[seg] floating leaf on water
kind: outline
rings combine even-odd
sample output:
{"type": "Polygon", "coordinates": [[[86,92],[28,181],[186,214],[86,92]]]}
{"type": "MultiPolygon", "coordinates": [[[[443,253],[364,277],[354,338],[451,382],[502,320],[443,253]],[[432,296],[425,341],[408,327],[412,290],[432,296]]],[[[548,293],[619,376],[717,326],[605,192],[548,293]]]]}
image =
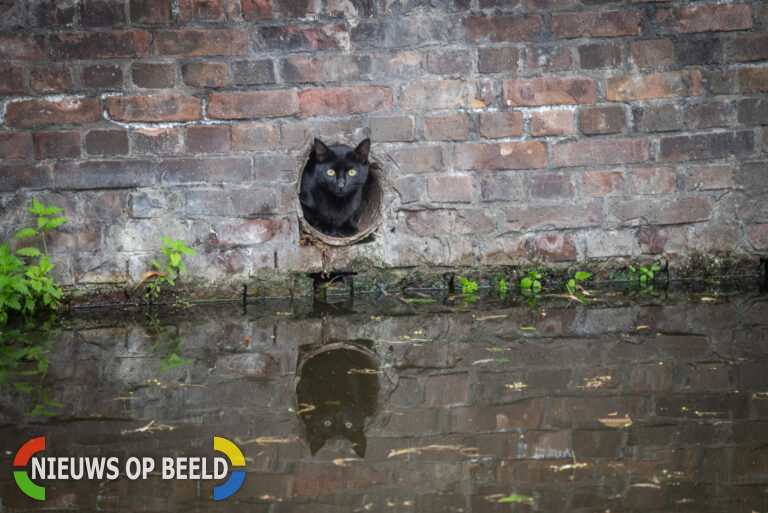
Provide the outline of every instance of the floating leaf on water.
{"type": "Polygon", "coordinates": [[[363,369],[352,369],[348,370],[347,374],[361,374],[365,375],[376,374],[381,374],[381,371],[375,369],[365,368],[363,369]]]}
{"type": "Polygon", "coordinates": [[[522,389],[527,388],[527,387],[528,386],[521,382],[516,382],[512,384],[505,384],[505,387],[511,389],[515,391],[522,391],[522,389]]]}
{"type": "Polygon", "coordinates": [[[501,352],[505,351],[501,348],[499,347],[493,347],[489,348],[486,348],[487,351],[492,352],[501,352]]]}
{"type": "Polygon", "coordinates": [[[513,493],[507,496],[499,498],[497,502],[502,503],[518,503],[530,505],[534,505],[534,499],[535,498],[531,497],[513,493]]]}
{"type": "Polygon", "coordinates": [[[631,487],[642,488],[647,488],[660,489],[661,487],[660,485],[652,483],[636,483],[631,485],[631,487]]]}
{"type": "Polygon", "coordinates": [[[357,459],[355,458],[337,458],[333,460],[332,461],[333,464],[342,467],[349,467],[351,463],[357,461],[357,459]]]}
{"type": "Polygon", "coordinates": [[[488,363],[491,363],[495,360],[493,359],[481,359],[483,360],[478,360],[472,363],[472,365],[476,365],[488,363]]]}
{"type": "Polygon", "coordinates": [[[608,427],[614,428],[627,427],[631,426],[633,422],[629,415],[625,414],[623,418],[614,417],[606,418],[602,418],[598,419],[599,422],[608,427]]]}
{"type": "Polygon", "coordinates": [[[536,328],[534,327],[526,326],[519,328],[522,330],[536,330],[536,328]]]}
{"type": "Polygon", "coordinates": [[[581,462],[583,463],[571,463],[560,466],[554,465],[550,465],[549,469],[552,471],[557,472],[569,470],[573,470],[583,468],[588,468],[590,463],[581,462]]]}
{"type": "Polygon", "coordinates": [[[286,444],[294,442],[300,438],[296,436],[284,438],[276,438],[267,436],[263,436],[253,439],[247,440],[243,440],[238,437],[235,437],[234,440],[238,445],[245,445],[253,443],[257,443],[258,445],[275,444],[286,444]]]}
{"type": "Polygon", "coordinates": [[[717,301],[717,299],[710,297],[703,297],[699,299],[702,301],[707,302],[717,301]]]}
{"type": "Polygon", "coordinates": [[[639,325],[641,326],[636,326],[636,328],[634,329],[640,330],[644,329],[648,329],[650,327],[646,325],[639,325]]]}
{"type": "Polygon", "coordinates": [[[480,317],[475,318],[475,320],[480,322],[493,319],[497,319],[504,318],[508,317],[507,313],[502,315],[492,315],[480,317]]]}
{"type": "Polygon", "coordinates": [[[424,451],[458,451],[461,455],[476,456],[478,448],[474,447],[466,447],[459,445],[440,445],[435,444],[426,446],[416,447],[403,449],[391,450],[387,457],[390,458],[397,456],[408,454],[420,454],[424,451]]]}
{"type": "Polygon", "coordinates": [[[404,298],[405,301],[409,303],[435,303],[436,301],[435,299],[417,298],[404,298]]]}

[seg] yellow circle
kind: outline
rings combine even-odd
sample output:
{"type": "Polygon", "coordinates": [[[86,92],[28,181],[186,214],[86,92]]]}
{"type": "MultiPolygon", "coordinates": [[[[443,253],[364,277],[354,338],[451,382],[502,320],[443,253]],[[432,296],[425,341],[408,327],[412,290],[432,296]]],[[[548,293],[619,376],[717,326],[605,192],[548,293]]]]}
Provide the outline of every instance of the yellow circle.
{"type": "Polygon", "coordinates": [[[350,169],[348,172],[348,175],[351,176],[355,176],[357,173],[358,172],[354,169],[350,169]]]}
{"type": "Polygon", "coordinates": [[[334,176],[335,174],[335,170],[331,169],[329,169],[325,172],[329,175],[327,176],[334,176]]]}

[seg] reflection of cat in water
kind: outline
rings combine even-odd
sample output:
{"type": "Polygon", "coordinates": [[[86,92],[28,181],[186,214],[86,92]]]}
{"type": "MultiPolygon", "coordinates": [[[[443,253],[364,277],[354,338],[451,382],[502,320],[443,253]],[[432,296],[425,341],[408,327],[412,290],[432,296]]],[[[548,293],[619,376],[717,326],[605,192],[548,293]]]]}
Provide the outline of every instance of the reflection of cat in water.
{"type": "Polygon", "coordinates": [[[378,388],[378,377],[374,374],[360,374],[355,371],[371,367],[370,358],[358,351],[347,349],[337,349],[318,354],[304,364],[297,390],[299,406],[302,411],[301,416],[306,428],[308,442],[313,455],[324,446],[328,439],[343,438],[352,442],[352,448],[358,456],[364,457],[367,445],[364,430],[366,417],[373,415],[378,388]]]}

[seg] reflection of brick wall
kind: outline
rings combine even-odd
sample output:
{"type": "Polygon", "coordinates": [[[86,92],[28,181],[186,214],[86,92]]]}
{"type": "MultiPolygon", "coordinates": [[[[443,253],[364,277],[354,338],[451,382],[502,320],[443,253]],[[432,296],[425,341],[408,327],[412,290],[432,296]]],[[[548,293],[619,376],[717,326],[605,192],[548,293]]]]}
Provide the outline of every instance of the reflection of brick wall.
{"type": "Polygon", "coordinates": [[[743,258],[768,252],[767,172],[768,109],[763,98],[768,89],[768,7],[757,2],[690,6],[687,2],[641,2],[607,8],[583,1],[389,0],[87,0],[3,1],[0,16],[0,101],[4,104],[0,132],[0,192],[3,239],[22,223],[21,207],[33,196],[65,207],[72,220],[54,242],[58,253],[72,257],[56,270],[64,283],[137,281],[158,249],[160,234],[189,241],[200,253],[189,265],[195,277],[215,281],[241,281],[258,270],[301,271],[320,269],[322,262],[316,248],[300,248],[294,201],[296,177],[313,136],[354,143],[370,135],[374,154],[386,164],[392,190],[381,241],[330,255],[338,269],[363,260],[385,267],[421,264],[509,264],[720,252],[743,258]]]}

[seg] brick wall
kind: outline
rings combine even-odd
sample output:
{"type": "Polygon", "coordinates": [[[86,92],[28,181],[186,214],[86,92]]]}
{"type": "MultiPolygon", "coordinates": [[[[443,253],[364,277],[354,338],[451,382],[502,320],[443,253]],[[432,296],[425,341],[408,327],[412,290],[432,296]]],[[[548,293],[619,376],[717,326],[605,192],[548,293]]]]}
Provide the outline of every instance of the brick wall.
{"type": "Polygon", "coordinates": [[[338,0],[316,1],[282,0],[11,0],[0,3],[0,99],[3,111],[0,132],[0,234],[5,239],[26,221],[22,208],[33,196],[64,207],[72,220],[53,237],[58,277],[65,284],[136,283],[159,252],[160,235],[184,239],[199,251],[188,266],[198,281],[240,285],[259,272],[320,270],[325,265],[318,247],[300,247],[295,184],[313,136],[353,144],[370,135],[373,155],[383,163],[388,179],[383,225],[373,242],[328,250],[325,266],[334,270],[403,267],[422,264],[443,266],[666,259],[674,266],[696,252],[755,262],[768,253],[768,103],[768,6],[759,2],[611,2],[532,0],[338,0]]]}

